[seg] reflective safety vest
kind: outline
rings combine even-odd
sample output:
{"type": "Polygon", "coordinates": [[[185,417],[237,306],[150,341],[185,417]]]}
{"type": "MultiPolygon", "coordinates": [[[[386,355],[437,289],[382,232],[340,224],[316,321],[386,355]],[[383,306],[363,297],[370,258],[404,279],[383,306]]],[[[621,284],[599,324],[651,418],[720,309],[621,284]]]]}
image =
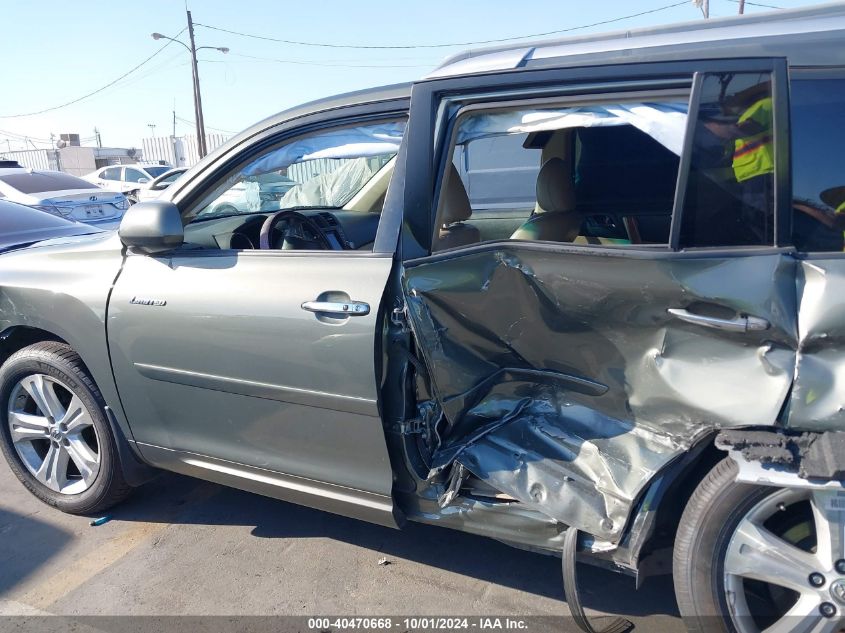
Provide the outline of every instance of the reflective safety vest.
{"type": "Polygon", "coordinates": [[[749,107],[738,120],[738,126],[742,127],[742,123],[751,122],[755,123],[763,129],[759,133],[736,139],[734,149],[732,165],[737,182],[743,182],[761,175],[774,173],[774,158],[772,128],[773,124],[773,108],[771,96],[759,100],[749,107]]]}

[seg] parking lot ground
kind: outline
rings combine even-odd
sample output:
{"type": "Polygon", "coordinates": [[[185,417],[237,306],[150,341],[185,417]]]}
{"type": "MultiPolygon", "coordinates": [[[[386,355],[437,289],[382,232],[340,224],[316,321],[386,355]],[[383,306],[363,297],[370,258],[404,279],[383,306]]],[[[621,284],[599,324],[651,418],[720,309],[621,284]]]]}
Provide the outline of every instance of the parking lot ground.
{"type": "MultiPolygon", "coordinates": [[[[3,462],[0,475],[0,616],[153,616],[378,615],[565,616],[568,612],[561,585],[560,561],[556,558],[514,549],[496,541],[440,528],[415,524],[398,531],[167,473],[136,491],[132,498],[112,511],[110,522],[91,528],[89,518],[65,515],[43,504],[27,493],[3,462]]],[[[598,612],[625,614],[640,631],[682,631],[668,576],[651,579],[637,592],[631,578],[582,565],[586,606],[598,612]]],[[[23,621],[20,617],[1,617],[0,626],[9,629],[23,621]]],[[[564,620],[564,630],[577,630],[571,620],[564,620]]]]}

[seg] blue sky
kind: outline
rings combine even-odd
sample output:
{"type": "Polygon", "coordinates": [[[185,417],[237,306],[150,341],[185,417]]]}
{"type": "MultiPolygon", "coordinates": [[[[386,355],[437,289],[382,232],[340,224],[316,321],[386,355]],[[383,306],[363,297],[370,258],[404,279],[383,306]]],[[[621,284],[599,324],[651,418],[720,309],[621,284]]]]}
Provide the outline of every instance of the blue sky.
{"type": "MultiPolygon", "coordinates": [[[[151,39],[152,31],[174,36],[186,26],[185,0],[75,0],[31,0],[5,3],[0,53],[5,61],[0,70],[0,150],[49,147],[49,134],[76,133],[91,139],[97,126],[105,146],[139,146],[155,124],[155,135],[171,134],[174,107],[179,135],[192,132],[193,108],[189,55],[182,46],[171,44],[131,75],[88,99],[44,114],[22,117],[4,116],[38,111],[73,100],[108,84],[161,48],[164,42],[151,39]]],[[[378,0],[341,1],[337,0],[187,0],[195,22],[245,33],[302,41],[365,45],[415,45],[485,40],[546,32],[594,23],[674,4],[671,0],[576,2],[569,0],[429,0],[414,2],[378,0]]],[[[360,50],[291,45],[248,38],[196,26],[197,46],[228,46],[229,55],[207,50],[199,52],[204,112],[208,131],[235,132],[266,116],[302,102],[337,93],[420,78],[446,56],[467,47],[360,50]]],[[[575,34],[699,19],[701,12],[690,3],[607,25],[579,30],[575,34]]],[[[735,15],[738,6],[734,0],[711,0],[711,16],[735,15]]],[[[758,0],[763,3],[788,8],[815,4],[800,0],[758,0]]],[[[771,10],[749,4],[747,13],[771,10]]]]}

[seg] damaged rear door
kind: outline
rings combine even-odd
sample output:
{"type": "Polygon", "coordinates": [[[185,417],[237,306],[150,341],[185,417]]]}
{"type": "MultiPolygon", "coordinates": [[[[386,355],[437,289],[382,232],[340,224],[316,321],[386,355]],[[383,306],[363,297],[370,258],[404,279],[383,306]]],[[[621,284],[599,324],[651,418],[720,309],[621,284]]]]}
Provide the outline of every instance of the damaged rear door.
{"type": "MultiPolygon", "coordinates": [[[[408,319],[429,376],[417,393],[421,419],[428,423],[430,480],[455,485],[456,464],[513,500],[602,539],[618,542],[637,495],[665,464],[718,427],[774,424],[790,390],[795,359],[796,321],[795,262],[784,241],[782,204],[789,199],[784,64],[778,60],[738,60],[700,63],[535,71],[427,82],[414,86],[408,143],[403,240],[403,289],[408,319]],[[521,134],[521,142],[503,144],[534,156],[537,199],[532,206],[509,211],[525,219],[512,236],[487,232],[483,209],[461,179],[455,163],[476,140],[521,134]],[[759,142],[770,154],[751,176],[742,152],[759,142]],[[756,112],[754,127],[742,124],[750,109],[756,112]]],[[[506,174],[508,160],[524,167],[527,155],[502,156],[496,168],[506,174]]]]}

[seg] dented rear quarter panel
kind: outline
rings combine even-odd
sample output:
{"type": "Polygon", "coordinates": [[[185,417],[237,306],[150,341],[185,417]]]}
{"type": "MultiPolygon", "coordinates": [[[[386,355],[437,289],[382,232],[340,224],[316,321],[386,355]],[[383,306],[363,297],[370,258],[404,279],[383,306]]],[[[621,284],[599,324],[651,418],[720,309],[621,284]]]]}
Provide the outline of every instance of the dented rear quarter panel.
{"type": "Polygon", "coordinates": [[[798,349],[795,381],[785,418],[785,426],[798,430],[824,431],[845,429],[845,255],[816,255],[799,261],[796,280],[800,301],[798,323],[798,349]]]}
{"type": "Polygon", "coordinates": [[[411,322],[431,373],[433,389],[447,421],[441,445],[433,456],[432,475],[457,461],[479,477],[528,506],[569,525],[613,542],[619,540],[637,497],[659,471],[701,437],[721,427],[774,426],[792,385],[796,354],[796,261],[789,253],[765,251],[741,254],[644,252],[511,242],[494,244],[410,262],[403,275],[411,322]],[[758,316],[771,324],[767,331],[732,333],[682,322],[666,312],[670,307],[758,316]]]}

